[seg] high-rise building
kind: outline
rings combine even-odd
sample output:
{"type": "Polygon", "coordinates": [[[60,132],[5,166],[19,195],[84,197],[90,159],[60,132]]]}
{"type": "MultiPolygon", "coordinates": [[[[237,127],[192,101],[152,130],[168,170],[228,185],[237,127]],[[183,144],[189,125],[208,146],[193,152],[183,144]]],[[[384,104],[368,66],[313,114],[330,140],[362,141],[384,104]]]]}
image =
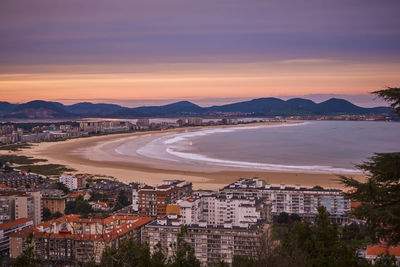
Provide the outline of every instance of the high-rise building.
{"type": "Polygon", "coordinates": [[[32,220],[36,224],[41,222],[42,218],[42,213],[41,196],[40,192],[36,191],[21,192],[17,191],[0,191],[0,223],[3,223],[11,221],[22,218],[28,218],[32,220]]]}
{"type": "Polygon", "coordinates": [[[191,195],[192,191],[192,184],[185,181],[177,180],[164,180],[162,185],[153,187],[151,186],[144,186],[138,190],[138,202],[139,214],[142,216],[157,217],[161,217],[166,215],[166,205],[175,203],[178,200],[191,195]]]}
{"type": "Polygon", "coordinates": [[[256,257],[260,243],[260,239],[269,226],[260,222],[259,223],[240,227],[227,223],[221,226],[209,225],[205,222],[201,222],[198,224],[191,224],[184,227],[180,217],[177,215],[168,215],[150,223],[145,226],[146,232],[146,240],[149,244],[151,253],[154,253],[156,245],[160,243],[163,254],[170,258],[174,255],[179,236],[182,236],[182,240],[191,246],[194,250],[196,258],[204,265],[216,263],[223,261],[231,265],[234,255],[240,255],[252,257],[256,257]]]}
{"type": "Polygon", "coordinates": [[[284,185],[276,186],[272,186],[256,178],[250,179],[241,178],[237,181],[223,188],[220,192],[227,195],[242,197],[264,197],[268,200],[271,201],[272,207],[271,211],[272,215],[278,215],[283,212],[291,214],[297,214],[304,218],[314,220],[318,212],[318,206],[324,206],[330,214],[331,221],[341,224],[349,222],[348,214],[351,208],[351,200],[346,198],[344,193],[342,190],[334,189],[324,189],[320,187],[307,188],[301,187],[298,185],[291,187],[284,185]]]}
{"type": "Polygon", "coordinates": [[[10,242],[9,237],[11,234],[27,228],[33,226],[33,222],[31,219],[25,218],[21,218],[16,220],[0,224],[0,255],[4,256],[8,256],[9,254],[10,246],[10,242]]]}

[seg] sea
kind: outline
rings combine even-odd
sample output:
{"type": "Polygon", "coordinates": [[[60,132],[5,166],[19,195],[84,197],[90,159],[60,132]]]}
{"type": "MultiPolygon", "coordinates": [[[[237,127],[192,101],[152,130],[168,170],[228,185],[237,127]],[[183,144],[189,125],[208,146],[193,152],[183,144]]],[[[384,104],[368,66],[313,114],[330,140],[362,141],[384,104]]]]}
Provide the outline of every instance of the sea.
{"type": "Polygon", "coordinates": [[[301,121],[296,123],[268,126],[255,126],[216,128],[206,128],[198,130],[184,131],[150,139],[139,146],[130,145],[129,142],[137,142],[137,140],[128,141],[116,148],[116,152],[126,155],[138,156],[186,165],[221,167],[231,169],[301,172],[332,173],[361,173],[357,166],[367,160],[376,153],[393,152],[400,151],[400,123],[392,122],[360,121],[301,121]],[[135,147],[135,152],[131,150],[135,147]]]}

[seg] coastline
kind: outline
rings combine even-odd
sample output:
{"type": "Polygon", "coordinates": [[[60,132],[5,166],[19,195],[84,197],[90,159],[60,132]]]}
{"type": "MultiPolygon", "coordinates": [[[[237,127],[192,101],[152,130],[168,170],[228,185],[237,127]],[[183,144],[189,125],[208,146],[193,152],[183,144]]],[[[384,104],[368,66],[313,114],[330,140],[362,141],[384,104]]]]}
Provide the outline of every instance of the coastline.
{"type": "MultiPolygon", "coordinates": [[[[75,139],[71,139],[64,141],[34,144],[30,149],[24,149],[16,154],[46,159],[51,163],[60,164],[75,169],[80,173],[102,176],[112,176],[125,183],[134,182],[143,182],[151,185],[157,184],[166,179],[184,179],[193,183],[194,189],[218,189],[242,177],[258,177],[272,184],[278,184],[310,186],[319,185],[328,188],[343,188],[336,174],[324,173],[289,172],[282,171],[246,170],[233,170],[209,167],[206,171],[188,166],[180,166],[179,170],[175,169],[173,163],[167,163],[155,160],[142,159],[138,158],[133,163],[131,157],[117,154],[114,147],[128,139],[153,139],[162,135],[211,128],[198,126],[157,131],[126,133],[75,139]]],[[[294,122],[267,122],[236,125],[212,126],[213,127],[251,127],[269,125],[289,124],[294,122]]],[[[363,179],[364,175],[351,174],[352,178],[363,179]]]]}

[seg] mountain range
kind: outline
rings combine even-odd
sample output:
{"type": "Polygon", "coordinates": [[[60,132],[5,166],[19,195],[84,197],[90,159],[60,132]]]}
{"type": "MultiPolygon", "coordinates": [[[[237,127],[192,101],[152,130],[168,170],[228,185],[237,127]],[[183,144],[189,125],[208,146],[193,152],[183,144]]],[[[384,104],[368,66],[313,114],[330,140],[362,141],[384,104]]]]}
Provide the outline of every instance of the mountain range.
{"type": "Polygon", "coordinates": [[[98,118],[126,118],[151,117],[203,116],[278,116],[307,115],[337,115],[350,114],[357,115],[390,114],[390,107],[382,107],[366,108],[355,105],[348,101],[343,99],[333,98],[320,103],[316,103],[310,100],[301,98],[293,98],[286,101],[278,98],[259,98],[252,100],[223,105],[207,107],[202,107],[188,101],[182,101],[166,105],[158,106],[145,106],[133,108],[124,107],[119,105],[111,104],[83,102],[71,105],[65,105],[61,103],[37,100],[21,104],[14,104],[6,102],[0,102],[0,117],[5,118],[38,119],[72,119],[89,117],[98,118]]]}

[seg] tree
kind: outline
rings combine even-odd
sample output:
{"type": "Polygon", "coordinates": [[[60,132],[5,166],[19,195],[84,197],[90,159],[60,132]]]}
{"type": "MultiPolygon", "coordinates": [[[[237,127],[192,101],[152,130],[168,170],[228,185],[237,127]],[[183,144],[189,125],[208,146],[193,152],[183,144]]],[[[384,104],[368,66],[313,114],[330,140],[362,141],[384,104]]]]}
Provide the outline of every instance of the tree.
{"type": "Polygon", "coordinates": [[[122,241],[118,249],[112,247],[108,247],[103,253],[100,266],[118,266],[131,267],[129,266],[136,267],[145,267],[154,266],[151,263],[150,250],[148,246],[146,245],[141,246],[136,243],[135,239],[129,238],[122,241]]]}
{"type": "Polygon", "coordinates": [[[12,265],[14,267],[35,267],[40,265],[40,260],[35,253],[34,248],[32,245],[33,233],[30,233],[30,234],[26,240],[27,245],[29,246],[17,257],[12,265]]]}
{"type": "Polygon", "coordinates": [[[195,257],[194,250],[184,239],[184,236],[187,234],[188,228],[187,226],[182,226],[181,231],[177,236],[177,244],[175,244],[175,252],[173,256],[173,261],[170,262],[168,266],[171,267],[200,267],[201,265],[200,261],[195,257]]]}
{"type": "Polygon", "coordinates": [[[114,208],[114,210],[118,210],[127,206],[131,204],[123,190],[119,191],[117,198],[117,202],[114,208]]]}
{"type": "Polygon", "coordinates": [[[374,94],[390,103],[390,105],[393,109],[394,113],[400,116],[400,88],[394,88],[388,87],[387,89],[375,91],[372,93],[374,94]]]}
{"type": "Polygon", "coordinates": [[[293,223],[289,230],[278,247],[274,250],[274,254],[270,259],[271,264],[266,263],[264,266],[338,266],[364,266],[365,264],[358,259],[355,248],[350,247],[340,240],[338,228],[336,224],[330,224],[329,215],[325,207],[321,206],[318,209],[318,215],[314,225],[306,221],[293,223]]]}
{"type": "MultiPolygon", "coordinates": [[[[355,189],[347,195],[352,200],[361,202],[361,205],[354,210],[354,215],[358,218],[366,221],[370,227],[370,231],[376,234],[379,239],[383,239],[390,245],[395,245],[400,243],[400,152],[394,153],[377,153],[367,161],[357,167],[365,172],[367,176],[367,181],[361,182],[351,177],[340,176],[342,183],[346,186],[355,189]]],[[[388,88],[388,89],[372,92],[375,94],[388,101],[396,114],[400,116],[400,88],[388,88]]]]}
{"type": "Polygon", "coordinates": [[[285,212],[282,212],[278,215],[277,219],[277,223],[281,224],[285,224],[289,223],[289,214],[285,212]]]}
{"type": "Polygon", "coordinates": [[[42,216],[43,214],[43,220],[46,221],[50,220],[52,216],[50,209],[46,207],[43,207],[42,216]]]}
{"type": "Polygon", "coordinates": [[[369,161],[357,166],[368,174],[368,178],[366,182],[361,182],[351,177],[341,176],[342,181],[346,186],[356,189],[347,195],[350,199],[362,203],[359,207],[355,209],[354,214],[357,218],[364,220],[368,223],[372,232],[376,233],[378,238],[383,239],[389,244],[394,245],[400,243],[400,158],[400,152],[395,153],[378,153],[371,157],[369,161]]]}
{"type": "Polygon", "coordinates": [[[63,216],[64,215],[60,212],[59,211],[55,212],[52,216],[53,219],[57,219],[63,216]]]}
{"type": "Polygon", "coordinates": [[[64,193],[65,194],[71,193],[70,192],[69,188],[63,183],[61,182],[56,182],[53,187],[55,189],[62,190],[64,193]]]}

